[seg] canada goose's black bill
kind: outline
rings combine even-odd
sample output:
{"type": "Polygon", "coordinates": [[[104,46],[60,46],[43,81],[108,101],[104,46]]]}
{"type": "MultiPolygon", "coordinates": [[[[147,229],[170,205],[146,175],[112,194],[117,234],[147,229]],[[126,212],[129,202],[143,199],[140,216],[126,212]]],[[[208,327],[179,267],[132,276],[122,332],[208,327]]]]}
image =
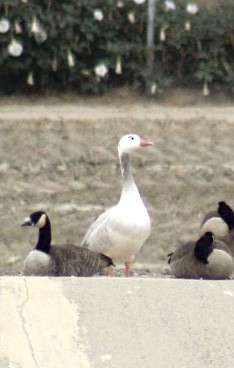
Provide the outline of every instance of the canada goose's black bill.
{"type": "Polygon", "coordinates": [[[24,219],[24,222],[20,225],[23,226],[34,226],[34,224],[31,219],[32,218],[28,217],[24,219]]]}
{"type": "Polygon", "coordinates": [[[173,254],[173,252],[169,253],[167,256],[167,261],[169,265],[171,262],[171,258],[173,254]]]}

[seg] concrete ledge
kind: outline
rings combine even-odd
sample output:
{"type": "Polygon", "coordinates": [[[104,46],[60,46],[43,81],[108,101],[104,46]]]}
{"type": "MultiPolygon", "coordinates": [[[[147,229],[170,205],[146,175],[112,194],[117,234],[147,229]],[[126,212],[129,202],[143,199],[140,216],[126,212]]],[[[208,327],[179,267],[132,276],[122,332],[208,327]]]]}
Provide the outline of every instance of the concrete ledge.
{"type": "Polygon", "coordinates": [[[234,329],[234,281],[213,281],[133,278],[72,278],[0,277],[0,284],[0,368],[61,368],[163,368],[196,368],[200,367],[225,368],[233,367],[234,361],[233,333],[234,329]]]}

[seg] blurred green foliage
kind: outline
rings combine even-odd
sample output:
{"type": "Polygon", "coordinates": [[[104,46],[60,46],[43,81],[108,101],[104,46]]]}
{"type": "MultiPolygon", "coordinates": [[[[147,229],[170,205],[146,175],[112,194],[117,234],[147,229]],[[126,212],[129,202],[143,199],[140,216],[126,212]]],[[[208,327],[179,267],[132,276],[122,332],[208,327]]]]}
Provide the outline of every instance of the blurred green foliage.
{"type": "MultiPolygon", "coordinates": [[[[0,0],[0,90],[4,92],[27,91],[43,91],[53,89],[64,91],[71,90],[81,93],[101,93],[118,86],[129,85],[139,89],[145,89],[147,75],[146,50],[147,15],[147,1],[127,0],[61,0],[0,0]]],[[[174,85],[206,85],[212,88],[221,87],[234,92],[234,0],[221,0],[218,6],[210,9],[189,1],[158,0],[155,29],[155,45],[154,49],[155,59],[152,83],[159,90],[174,85]]]]}

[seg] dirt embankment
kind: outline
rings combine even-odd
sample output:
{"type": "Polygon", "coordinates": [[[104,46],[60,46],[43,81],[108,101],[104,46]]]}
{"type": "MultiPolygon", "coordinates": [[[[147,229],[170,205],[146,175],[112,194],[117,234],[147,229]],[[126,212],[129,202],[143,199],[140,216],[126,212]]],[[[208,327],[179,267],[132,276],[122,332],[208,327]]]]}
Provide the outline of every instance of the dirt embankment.
{"type": "Polygon", "coordinates": [[[52,221],[53,242],[58,244],[68,242],[79,244],[89,224],[96,215],[112,205],[118,200],[121,188],[121,178],[116,147],[119,138],[124,134],[130,132],[137,133],[154,141],[156,146],[138,152],[133,161],[133,170],[136,183],[148,208],[152,221],[152,234],[137,258],[137,262],[153,269],[161,270],[166,263],[166,255],[170,252],[182,241],[192,238],[196,238],[201,217],[205,211],[215,208],[218,201],[225,200],[233,206],[234,161],[233,156],[234,127],[233,108],[203,108],[201,110],[181,108],[172,110],[161,108],[161,114],[151,107],[143,104],[141,108],[139,106],[119,107],[91,106],[89,114],[87,106],[70,107],[71,116],[67,115],[68,107],[61,113],[62,106],[53,107],[41,106],[41,114],[31,111],[32,122],[27,116],[27,107],[21,106],[17,113],[17,107],[2,106],[0,113],[0,144],[1,160],[0,165],[1,227],[0,272],[19,272],[24,258],[36,241],[37,234],[35,229],[22,229],[19,225],[33,210],[42,209],[47,211],[52,221]],[[51,120],[45,120],[44,116],[49,116],[51,120]]]}

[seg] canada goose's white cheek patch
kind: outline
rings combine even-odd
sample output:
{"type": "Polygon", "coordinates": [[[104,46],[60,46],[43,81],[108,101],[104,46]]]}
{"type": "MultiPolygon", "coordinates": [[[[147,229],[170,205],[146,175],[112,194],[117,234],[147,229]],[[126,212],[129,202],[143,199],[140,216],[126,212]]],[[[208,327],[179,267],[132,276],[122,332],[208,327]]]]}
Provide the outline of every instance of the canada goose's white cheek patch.
{"type": "Polygon", "coordinates": [[[203,235],[207,232],[212,232],[217,239],[223,239],[228,234],[229,230],[227,225],[221,218],[217,217],[212,217],[214,218],[211,218],[205,222],[200,231],[200,235],[202,236],[203,235]]]}
{"type": "Polygon", "coordinates": [[[35,226],[39,228],[43,228],[45,226],[46,220],[46,215],[45,214],[41,215],[41,216],[39,220],[35,225],[35,226]]]}

